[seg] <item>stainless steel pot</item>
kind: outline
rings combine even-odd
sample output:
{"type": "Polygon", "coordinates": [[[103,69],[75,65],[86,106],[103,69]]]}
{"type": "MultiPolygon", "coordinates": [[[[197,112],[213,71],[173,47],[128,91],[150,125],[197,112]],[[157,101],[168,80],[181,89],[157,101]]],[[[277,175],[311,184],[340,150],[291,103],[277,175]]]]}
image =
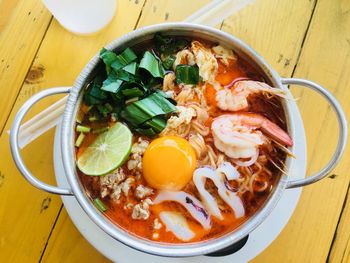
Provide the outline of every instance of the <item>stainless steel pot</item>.
{"type": "MultiPolygon", "coordinates": [[[[35,187],[54,194],[67,195],[74,195],[81,206],[93,221],[109,235],[123,243],[138,250],[155,255],[175,257],[193,256],[207,254],[224,248],[242,239],[258,226],[269,214],[276,205],[285,189],[304,186],[315,182],[325,177],[336,165],[339,161],[346,145],[347,133],[347,125],[345,115],[337,101],[329,91],[315,83],[304,79],[282,78],[267,64],[265,60],[246,44],[233,36],[213,28],[187,23],[168,23],[146,27],[132,32],[110,43],[106,48],[113,50],[120,51],[125,48],[153,38],[154,34],[158,32],[167,35],[175,35],[195,37],[219,43],[232,49],[240,56],[256,67],[273,86],[285,90],[287,94],[291,96],[288,90],[284,85],[295,84],[309,88],[321,94],[329,103],[337,116],[339,128],[339,135],[337,147],[330,161],[318,172],[304,179],[292,180],[283,174],[279,181],[263,206],[247,221],[234,231],[218,238],[201,242],[189,244],[161,244],[136,237],[127,233],[112,223],[97,210],[86,195],[78,177],[75,164],[74,137],[74,128],[77,112],[82,99],[82,91],[85,84],[92,79],[96,66],[100,61],[97,53],[81,72],[72,88],[55,88],[44,90],[33,96],[24,104],[15,117],[11,131],[10,138],[12,155],[18,168],[25,178],[35,187]],[[45,97],[60,93],[69,93],[63,117],[61,133],[62,142],[62,157],[66,176],[70,185],[70,189],[65,189],[45,184],[32,175],[25,165],[20,154],[18,139],[19,130],[21,122],[26,113],[36,102],[45,97]]],[[[294,123],[291,113],[290,102],[284,100],[283,105],[285,111],[289,134],[294,138],[295,127],[299,123],[294,123]]],[[[292,158],[288,158],[286,162],[287,172],[298,163],[292,158]]]]}

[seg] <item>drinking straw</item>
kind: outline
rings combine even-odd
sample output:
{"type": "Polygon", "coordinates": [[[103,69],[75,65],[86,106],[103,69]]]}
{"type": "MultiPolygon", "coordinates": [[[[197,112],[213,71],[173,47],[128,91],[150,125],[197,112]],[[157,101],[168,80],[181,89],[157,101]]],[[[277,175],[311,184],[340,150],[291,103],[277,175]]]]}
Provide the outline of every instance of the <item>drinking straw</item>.
{"type": "Polygon", "coordinates": [[[214,0],[185,19],[184,22],[188,22],[205,25],[213,27],[221,23],[228,17],[238,12],[249,4],[255,1],[253,0],[214,0]]]}

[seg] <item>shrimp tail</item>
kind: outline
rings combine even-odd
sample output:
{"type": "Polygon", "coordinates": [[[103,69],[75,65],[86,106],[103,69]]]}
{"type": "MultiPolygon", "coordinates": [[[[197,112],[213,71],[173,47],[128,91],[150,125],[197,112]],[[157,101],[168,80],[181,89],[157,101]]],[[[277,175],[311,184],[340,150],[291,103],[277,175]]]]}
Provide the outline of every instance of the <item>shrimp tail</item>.
{"type": "Polygon", "coordinates": [[[291,146],[293,146],[293,141],[289,135],[277,125],[269,120],[264,118],[264,119],[261,124],[261,128],[264,133],[268,134],[271,138],[284,145],[291,146]]]}

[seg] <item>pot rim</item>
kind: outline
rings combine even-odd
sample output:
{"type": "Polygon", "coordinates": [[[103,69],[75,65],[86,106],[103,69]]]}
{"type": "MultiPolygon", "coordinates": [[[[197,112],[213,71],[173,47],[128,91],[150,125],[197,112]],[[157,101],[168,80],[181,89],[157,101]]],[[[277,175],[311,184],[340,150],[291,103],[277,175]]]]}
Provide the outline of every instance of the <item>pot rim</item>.
{"type": "MultiPolygon", "coordinates": [[[[154,242],[131,235],[121,228],[114,224],[95,208],[82,187],[76,172],[74,148],[74,134],[73,129],[75,122],[75,118],[81,98],[80,93],[88,77],[100,60],[97,53],[84,68],[79,75],[70,92],[66,105],[63,117],[61,131],[61,144],[63,163],[67,179],[70,185],[75,197],[82,208],[95,223],[103,230],[112,237],[126,245],[135,249],[154,255],[174,257],[181,257],[201,255],[217,251],[238,241],[247,235],[265,220],[277,203],[287,185],[288,177],[282,174],[279,181],[263,206],[252,216],[234,231],[217,238],[208,240],[202,242],[178,244],[163,244],[154,242]]],[[[275,87],[286,90],[289,95],[288,89],[282,85],[280,77],[275,71],[255,50],[239,39],[229,34],[214,28],[195,24],[180,22],[182,23],[166,23],[149,26],[133,31],[111,42],[106,48],[112,50],[126,46],[129,41],[159,32],[172,32],[176,31],[187,32],[193,31],[204,36],[215,38],[220,43],[225,43],[235,46],[235,51],[239,48],[240,52],[244,54],[244,58],[247,58],[262,71],[275,87]]],[[[291,113],[290,105],[284,99],[283,106],[286,117],[288,131],[292,138],[294,138],[295,128],[291,113]]],[[[286,161],[287,173],[293,165],[294,159],[287,157],[286,161]]],[[[293,152],[294,147],[290,150],[293,152]]]]}

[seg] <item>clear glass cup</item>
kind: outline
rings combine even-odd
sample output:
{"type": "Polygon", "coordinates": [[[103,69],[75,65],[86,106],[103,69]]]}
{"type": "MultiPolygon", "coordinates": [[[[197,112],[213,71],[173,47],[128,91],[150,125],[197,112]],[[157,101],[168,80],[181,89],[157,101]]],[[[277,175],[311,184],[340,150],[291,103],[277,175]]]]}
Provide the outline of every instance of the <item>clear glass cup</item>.
{"type": "Polygon", "coordinates": [[[46,7],[53,15],[61,25],[69,31],[78,34],[92,34],[99,31],[105,27],[112,19],[115,13],[117,5],[117,0],[43,0],[43,2],[46,7]]]}

